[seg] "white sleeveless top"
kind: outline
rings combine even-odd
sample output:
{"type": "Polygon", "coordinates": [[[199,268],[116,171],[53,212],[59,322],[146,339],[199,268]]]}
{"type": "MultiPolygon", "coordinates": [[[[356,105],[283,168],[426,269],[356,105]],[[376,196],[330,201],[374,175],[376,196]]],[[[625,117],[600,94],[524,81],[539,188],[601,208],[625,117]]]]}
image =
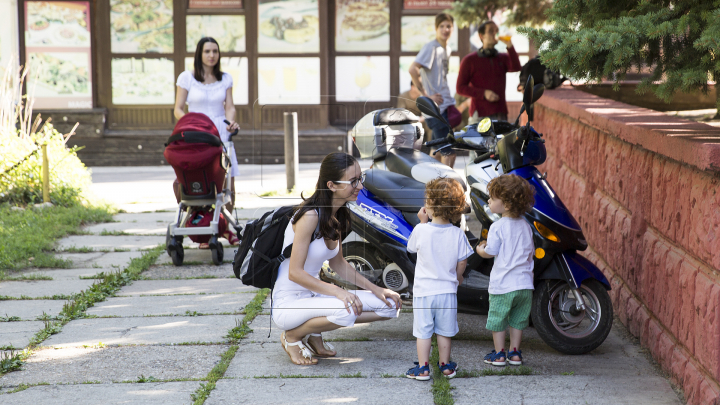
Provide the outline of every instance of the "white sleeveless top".
{"type": "MultiPolygon", "coordinates": [[[[306,260],[304,264],[304,270],[313,277],[318,278],[322,266],[324,262],[331,259],[337,255],[339,251],[339,244],[332,250],[328,249],[323,237],[312,241],[309,246],[306,260]]],[[[279,299],[300,292],[306,292],[311,291],[306,288],[296,283],[289,280],[289,265],[290,261],[289,259],[282,262],[279,268],[277,278],[273,292],[273,299],[279,299]]],[[[294,241],[294,235],[292,220],[288,224],[284,235],[283,250],[294,241]]]]}

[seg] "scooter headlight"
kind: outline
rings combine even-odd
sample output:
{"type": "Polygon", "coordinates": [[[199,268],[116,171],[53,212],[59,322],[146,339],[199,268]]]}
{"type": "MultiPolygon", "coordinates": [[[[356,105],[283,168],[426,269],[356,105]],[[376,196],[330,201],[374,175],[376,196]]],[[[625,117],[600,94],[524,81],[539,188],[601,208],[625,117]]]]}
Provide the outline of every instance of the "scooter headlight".
{"type": "Polygon", "coordinates": [[[542,236],[547,239],[558,243],[560,242],[560,239],[548,228],[542,224],[537,221],[534,221],[533,223],[535,227],[542,236]]]}

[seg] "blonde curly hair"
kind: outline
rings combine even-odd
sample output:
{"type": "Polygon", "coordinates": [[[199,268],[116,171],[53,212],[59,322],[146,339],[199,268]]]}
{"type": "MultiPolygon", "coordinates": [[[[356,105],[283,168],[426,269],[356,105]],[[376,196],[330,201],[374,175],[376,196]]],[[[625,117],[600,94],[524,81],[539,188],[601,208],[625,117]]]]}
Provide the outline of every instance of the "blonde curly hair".
{"type": "Polygon", "coordinates": [[[465,195],[462,185],[456,180],[449,178],[436,178],[426,184],[425,199],[425,207],[433,210],[433,216],[440,217],[454,223],[460,221],[462,215],[466,208],[465,195]]]}

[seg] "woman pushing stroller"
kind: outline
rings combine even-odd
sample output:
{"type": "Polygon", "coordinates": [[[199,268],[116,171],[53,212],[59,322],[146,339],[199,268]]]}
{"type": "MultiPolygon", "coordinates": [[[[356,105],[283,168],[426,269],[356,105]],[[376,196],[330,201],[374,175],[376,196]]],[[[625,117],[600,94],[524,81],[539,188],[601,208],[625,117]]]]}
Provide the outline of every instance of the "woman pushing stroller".
{"type": "MultiPolygon", "coordinates": [[[[179,75],[177,82],[178,89],[174,111],[174,116],[178,120],[185,115],[184,108],[187,102],[189,112],[203,113],[211,119],[217,128],[223,142],[227,142],[231,132],[239,129],[239,125],[235,122],[236,111],[232,95],[233,80],[230,75],[221,71],[219,46],[216,40],[210,37],[204,37],[198,42],[194,58],[194,71],[185,71],[179,75]],[[230,122],[226,126],[225,121],[230,122]]],[[[234,178],[239,175],[239,169],[236,154],[231,141],[227,152],[232,162],[230,188],[232,201],[227,210],[232,211],[235,200],[235,191],[234,178]]],[[[229,229],[225,236],[232,245],[236,245],[240,242],[234,233],[229,229]]],[[[174,184],[175,194],[179,201],[179,184],[174,184]]],[[[200,243],[200,249],[208,249],[208,243],[200,243]]]]}

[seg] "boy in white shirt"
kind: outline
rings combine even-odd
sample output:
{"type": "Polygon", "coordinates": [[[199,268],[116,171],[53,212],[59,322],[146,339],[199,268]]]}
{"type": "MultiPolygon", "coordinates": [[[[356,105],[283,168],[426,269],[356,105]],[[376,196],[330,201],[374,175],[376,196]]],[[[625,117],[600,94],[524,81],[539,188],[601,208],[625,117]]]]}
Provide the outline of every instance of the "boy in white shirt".
{"type": "Polygon", "coordinates": [[[463,231],[450,223],[459,221],[465,207],[465,195],[462,187],[456,180],[447,178],[437,178],[426,184],[425,205],[418,213],[421,223],[414,228],[407,245],[407,252],[417,253],[413,292],[413,311],[414,315],[413,334],[417,339],[417,348],[418,360],[415,367],[407,371],[406,377],[424,381],[430,379],[429,361],[432,334],[436,333],[439,355],[438,369],[448,378],[452,378],[456,375],[457,363],[450,361],[451,337],[458,333],[457,316],[457,287],[462,282],[467,259],[473,252],[463,231]]]}
{"type": "Polygon", "coordinates": [[[491,225],[487,239],[479,244],[475,250],[483,258],[495,258],[489,281],[489,310],[486,328],[492,331],[495,350],[485,356],[484,362],[496,366],[505,366],[507,361],[512,365],[522,365],[522,358],[520,348],[522,330],[528,326],[534,287],[533,267],[534,246],[532,229],[522,215],[531,210],[534,203],[534,189],[525,179],[513,174],[506,174],[493,179],[488,185],[488,190],[491,197],[488,202],[491,212],[502,215],[501,219],[491,225]],[[510,332],[510,346],[512,350],[506,355],[504,350],[505,330],[509,326],[510,332]]]}

